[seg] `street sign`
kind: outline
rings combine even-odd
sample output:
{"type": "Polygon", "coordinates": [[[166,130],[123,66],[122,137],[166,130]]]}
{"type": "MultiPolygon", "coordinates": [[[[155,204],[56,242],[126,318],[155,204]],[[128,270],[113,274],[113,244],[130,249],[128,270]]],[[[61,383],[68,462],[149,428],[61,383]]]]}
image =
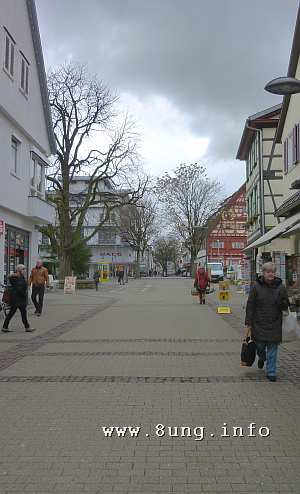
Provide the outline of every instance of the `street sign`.
{"type": "Polygon", "coordinates": [[[219,291],[219,300],[222,301],[228,302],[230,297],[230,295],[229,291],[226,291],[222,290],[224,291],[219,291]]]}

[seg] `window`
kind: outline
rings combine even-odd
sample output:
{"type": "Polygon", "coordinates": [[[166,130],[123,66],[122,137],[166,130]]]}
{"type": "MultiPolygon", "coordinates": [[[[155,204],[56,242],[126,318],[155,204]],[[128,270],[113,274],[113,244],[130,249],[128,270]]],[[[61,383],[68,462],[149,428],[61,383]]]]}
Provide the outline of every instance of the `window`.
{"type": "Polygon", "coordinates": [[[98,238],[99,244],[115,244],[116,240],[116,234],[115,232],[110,230],[111,229],[104,229],[100,231],[99,230],[98,238]]]}
{"type": "Polygon", "coordinates": [[[213,248],[222,249],[224,248],[224,242],[220,241],[216,240],[218,241],[214,241],[211,243],[211,247],[213,248]]]}
{"type": "Polygon", "coordinates": [[[254,146],[254,167],[256,167],[258,163],[259,159],[259,135],[257,134],[255,139],[254,146]]]}
{"type": "Polygon", "coordinates": [[[16,176],[18,173],[18,168],[19,154],[19,150],[20,142],[14,137],[12,137],[11,140],[11,170],[16,176]]]}
{"type": "Polygon", "coordinates": [[[30,183],[32,187],[33,188],[41,193],[43,193],[44,187],[44,167],[41,161],[39,161],[35,155],[32,155],[31,168],[30,179],[30,183]]]}
{"type": "Polygon", "coordinates": [[[47,235],[43,234],[42,235],[41,245],[45,246],[49,246],[50,244],[50,239],[47,235]]]}
{"type": "Polygon", "coordinates": [[[250,219],[251,217],[251,207],[250,196],[247,200],[247,214],[250,219]]]}
{"type": "Polygon", "coordinates": [[[257,216],[258,211],[257,208],[257,186],[256,186],[253,191],[253,216],[257,216]]]}
{"type": "Polygon", "coordinates": [[[28,95],[29,87],[29,64],[27,60],[21,52],[21,71],[20,88],[23,93],[27,96],[28,95]]]}
{"type": "Polygon", "coordinates": [[[292,167],[299,163],[300,159],[300,139],[299,124],[294,126],[292,133],[288,136],[284,142],[284,173],[288,173],[292,167]]]}
{"type": "Polygon", "coordinates": [[[7,73],[12,77],[14,76],[14,65],[15,47],[15,43],[13,39],[5,29],[5,50],[4,67],[7,73]]]}
{"type": "Polygon", "coordinates": [[[235,249],[243,249],[244,247],[244,243],[242,242],[232,242],[232,248],[235,249]]]}

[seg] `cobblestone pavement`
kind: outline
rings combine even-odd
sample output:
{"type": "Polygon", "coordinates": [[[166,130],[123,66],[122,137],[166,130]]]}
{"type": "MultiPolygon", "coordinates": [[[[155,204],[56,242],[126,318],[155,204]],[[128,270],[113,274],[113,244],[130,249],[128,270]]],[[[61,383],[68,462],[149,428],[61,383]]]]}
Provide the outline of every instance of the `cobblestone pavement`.
{"type": "Polygon", "coordinates": [[[0,494],[120,493],[124,494],[189,493],[300,493],[299,455],[300,451],[300,390],[299,386],[300,354],[297,344],[282,345],[279,358],[279,381],[270,384],[256,366],[247,369],[240,367],[240,348],[243,329],[243,299],[235,292],[232,300],[233,314],[225,316],[216,315],[215,295],[209,295],[207,306],[200,306],[190,295],[191,282],[187,280],[146,279],[121,287],[108,286],[98,292],[86,291],[70,297],[59,293],[47,295],[44,317],[34,320],[40,326],[35,334],[24,333],[16,317],[14,333],[0,335],[0,427],[1,439],[0,466],[0,494]],[[112,427],[141,427],[134,430],[106,429],[107,438],[102,429],[112,427]]]}

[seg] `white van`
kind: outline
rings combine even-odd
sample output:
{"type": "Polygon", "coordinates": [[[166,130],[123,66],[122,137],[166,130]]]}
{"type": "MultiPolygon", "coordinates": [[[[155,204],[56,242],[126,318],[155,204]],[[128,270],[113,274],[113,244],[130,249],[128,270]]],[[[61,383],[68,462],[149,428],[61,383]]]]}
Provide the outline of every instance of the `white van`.
{"type": "Polygon", "coordinates": [[[207,269],[210,276],[211,283],[212,282],[216,282],[223,281],[224,279],[224,273],[223,264],[220,262],[208,262],[207,265],[207,269]]]}

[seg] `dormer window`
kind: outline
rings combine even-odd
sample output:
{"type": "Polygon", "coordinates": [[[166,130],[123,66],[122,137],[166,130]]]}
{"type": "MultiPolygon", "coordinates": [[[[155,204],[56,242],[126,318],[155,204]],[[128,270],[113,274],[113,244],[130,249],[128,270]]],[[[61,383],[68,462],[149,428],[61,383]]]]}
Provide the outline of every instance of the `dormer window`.
{"type": "Polygon", "coordinates": [[[26,96],[28,96],[29,88],[29,63],[24,55],[20,51],[21,61],[21,67],[20,86],[21,92],[26,96]]]}
{"type": "Polygon", "coordinates": [[[14,77],[14,69],[15,47],[15,42],[11,36],[5,28],[5,51],[4,64],[4,68],[8,75],[12,78],[14,77]]]}

